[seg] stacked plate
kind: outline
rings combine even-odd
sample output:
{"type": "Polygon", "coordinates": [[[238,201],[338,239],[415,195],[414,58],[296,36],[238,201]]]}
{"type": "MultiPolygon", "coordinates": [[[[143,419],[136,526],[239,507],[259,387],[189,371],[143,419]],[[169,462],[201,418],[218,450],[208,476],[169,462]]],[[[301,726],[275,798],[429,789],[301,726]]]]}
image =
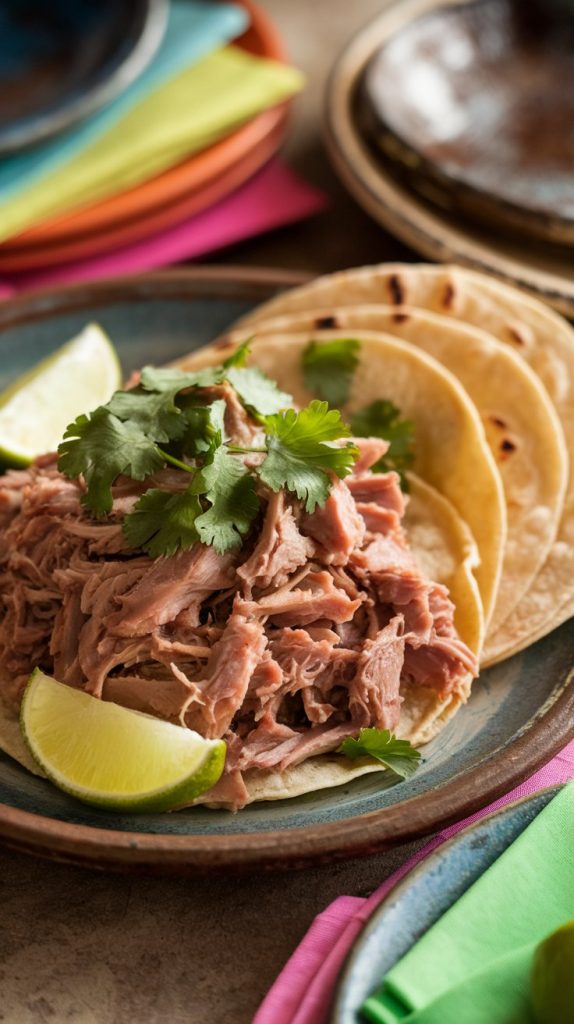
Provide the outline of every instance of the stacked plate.
{"type": "MultiPolygon", "coordinates": [[[[0,165],[0,276],[6,281],[43,283],[42,273],[110,254],[125,254],[126,269],[141,269],[130,261],[133,245],[152,240],[159,243],[170,229],[189,222],[242,188],[274,157],[285,132],[290,97],[301,87],[301,75],[286,65],[281,41],[266,15],[251,2],[207,4],[193,0],[150,0],[142,6],[152,24],[144,38],[146,61],[131,56],[122,72],[110,58],[98,71],[106,86],[87,80],[75,85],[81,93],[81,119],[72,124],[69,95],[75,84],[66,81],[49,111],[30,120],[25,151],[5,148],[0,165]],[[107,105],[95,114],[96,102],[101,93],[107,105]],[[58,127],[68,130],[47,141],[58,127]],[[153,27],[154,45],[148,40],[153,27]]],[[[18,137],[12,123],[2,129],[0,110],[0,143],[18,137]]],[[[124,51],[130,42],[124,30],[121,41],[124,51]]]]}
{"type": "Polygon", "coordinates": [[[574,277],[572,251],[574,240],[574,179],[571,174],[574,140],[572,13],[564,3],[522,5],[506,0],[384,0],[380,15],[351,41],[334,67],[326,94],[326,141],[336,169],[353,195],[376,220],[420,253],[440,261],[455,261],[496,275],[532,291],[568,315],[574,314],[574,277]]]}

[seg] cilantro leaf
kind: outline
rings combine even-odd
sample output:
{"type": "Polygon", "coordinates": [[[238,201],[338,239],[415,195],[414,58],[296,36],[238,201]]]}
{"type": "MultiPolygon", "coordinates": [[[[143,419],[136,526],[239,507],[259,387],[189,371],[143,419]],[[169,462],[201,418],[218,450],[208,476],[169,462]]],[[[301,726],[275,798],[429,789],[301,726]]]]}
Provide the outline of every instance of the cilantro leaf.
{"type": "Polygon", "coordinates": [[[361,344],[355,339],[338,339],[333,341],[325,342],[311,341],[304,351],[302,358],[303,377],[306,387],[333,406],[337,407],[345,404],[348,399],[354,373],[359,361],[358,354],[361,344]]]}
{"type": "Polygon", "coordinates": [[[182,390],[194,387],[206,387],[221,383],[226,380],[234,387],[246,408],[261,416],[272,414],[292,403],[292,396],[279,390],[278,385],[257,368],[246,368],[244,364],[249,352],[248,345],[244,342],[221,366],[209,367],[194,373],[186,373],[175,368],[162,368],[147,367],[142,370],[141,385],[146,390],[160,392],[171,392],[175,395],[182,390]]]}
{"type": "Polygon", "coordinates": [[[239,367],[235,365],[226,370],[226,378],[238,394],[243,405],[253,414],[263,417],[274,414],[291,405],[293,400],[291,395],[280,390],[275,382],[268,377],[258,368],[239,367]]]}
{"type": "Polygon", "coordinates": [[[387,453],[371,468],[376,472],[386,472],[393,470],[399,473],[401,480],[401,488],[407,492],[409,486],[404,472],[411,467],[414,461],[414,423],[409,420],[400,420],[400,410],[389,400],[375,400],[371,404],[356,412],[351,419],[351,428],[355,436],[371,436],[383,438],[391,442],[387,453]]]}
{"type": "Polygon", "coordinates": [[[136,480],[142,480],[162,467],[165,461],[163,455],[137,425],[130,422],[124,423],[104,407],[99,407],[90,416],[82,415],[67,427],[64,438],[58,449],[58,467],[65,476],[73,479],[83,474],[88,489],[82,497],[82,503],[91,510],[100,515],[111,512],[112,506],[111,485],[119,475],[126,474],[136,480]]]}
{"type": "Polygon", "coordinates": [[[199,498],[189,487],[184,493],[175,494],[157,489],[150,489],[140,498],[132,512],[125,517],[123,524],[123,533],[131,547],[142,548],[153,558],[172,555],[181,549],[187,549],[200,539],[195,526],[196,520],[202,511],[199,498]]]}
{"type": "Polygon", "coordinates": [[[184,407],[185,418],[187,422],[187,430],[182,442],[182,448],[187,454],[196,455],[204,454],[220,446],[223,442],[225,434],[224,421],[226,406],[225,400],[219,399],[206,406],[192,405],[184,407]]]}
{"type": "Polygon", "coordinates": [[[362,728],[357,739],[347,737],[336,751],[351,759],[370,757],[379,761],[387,768],[403,779],[411,777],[420,765],[421,755],[407,740],[401,740],[392,735],[389,730],[373,728],[362,728]]]}
{"type": "Polygon", "coordinates": [[[235,350],[222,364],[225,369],[233,367],[244,367],[248,356],[250,352],[249,344],[249,340],[246,340],[238,346],[235,350]]]}
{"type": "Polygon", "coordinates": [[[186,421],[174,400],[177,393],[174,389],[161,392],[148,392],[138,387],[132,390],[116,392],[106,407],[112,415],[125,422],[129,422],[140,427],[144,433],[157,442],[167,442],[181,437],[186,430],[186,421]]]}
{"type": "Polygon", "coordinates": [[[327,499],[331,485],[330,472],[342,478],[349,474],[359,454],[357,447],[351,443],[339,448],[325,444],[350,435],[349,428],[342,422],[339,410],[330,410],[326,402],[315,400],[298,412],[291,408],[279,414],[266,417],[265,423],[268,454],[259,468],[259,477],[275,492],[284,487],[294,492],[304,502],[307,512],[313,512],[317,505],[323,505],[327,499]]]}
{"type": "Polygon", "coordinates": [[[142,370],[140,379],[141,385],[146,391],[167,391],[176,394],[185,389],[195,387],[206,387],[221,383],[224,378],[223,366],[208,367],[193,373],[188,373],[173,367],[159,368],[147,366],[142,370]]]}
{"type": "Polygon", "coordinates": [[[217,552],[221,554],[240,546],[242,537],[248,532],[259,510],[259,500],[255,492],[254,479],[239,459],[228,452],[223,446],[214,451],[213,460],[198,473],[192,486],[194,490],[203,493],[212,506],[196,519],[195,525],[199,536],[203,543],[214,546],[217,552]]]}

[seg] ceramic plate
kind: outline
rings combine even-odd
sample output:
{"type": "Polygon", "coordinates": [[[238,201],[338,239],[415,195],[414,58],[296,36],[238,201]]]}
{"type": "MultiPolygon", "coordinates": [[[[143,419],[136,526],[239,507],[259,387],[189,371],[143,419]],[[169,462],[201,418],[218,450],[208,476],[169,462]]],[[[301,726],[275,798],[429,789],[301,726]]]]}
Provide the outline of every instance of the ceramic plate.
{"type": "Polygon", "coordinates": [[[71,127],[112,100],[138,77],[154,55],[164,33],[167,15],[167,0],[138,0],[129,4],[119,4],[113,0],[100,0],[95,4],[89,0],[27,0],[4,0],[0,12],[0,154],[5,155],[45,140],[71,127]]]}
{"type": "Polygon", "coordinates": [[[574,109],[572,93],[566,83],[574,83],[574,22],[561,4],[516,3],[512,0],[489,0],[445,6],[444,0],[436,0],[434,9],[421,18],[410,19],[384,43],[369,62],[362,85],[365,111],[373,142],[381,148],[386,160],[397,162],[412,185],[425,199],[429,180],[446,207],[461,212],[479,224],[487,220],[496,231],[518,232],[548,242],[571,244],[574,240],[574,109]]]}
{"type": "MultiPolygon", "coordinates": [[[[84,807],[42,780],[30,775],[7,757],[0,758],[0,837],[10,845],[57,858],[115,868],[200,871],[281,868],[383,849],[461,818],[503,794],[543,764],[574,735],[574,619],[538,644],[482,675],[467,706],[459,712],[437,740],[424,749],[424,764],[411,781],[392,786],[383,776],[369,775],[346,786],[283,802],[254,804],[237,814],[200,808],[172,814],[120,816],[84,807]]],[[[75,334],[90,319],[101,323],[116,344],[126,374],[147,362],[163,363],[210,341],[254,305],[302,278],[286,272],[204,267],[53,290],[0,304],[0,388],[75,334]]]]}
{"type": "MultiPolygon", "coordinates": [[[[156,225],[153,230],[147,226],[163,217],[165,227],[207,208],[238,185],[233,183],[243,173],[243,182],[277,150],[284,135],[289,107],[288,102],[262,112],[228,136],[147,182],[88,207],[44,222],[0,245],[0,258],[4,270],[24,270],[54,262],[80,258],[72,246],[82,246],[82,257],[94,254],[105,248],[119,247],[161,230],[156,225]],[[219,188],[215,199],[213,191],[219,188]]],[[[240,0],[250,15],[250,28],[234,42],[247,51],[258,56],[281,61],[285,59],[282,42],[270,18],[251,0],[240,0]]]]}
{"type": "MultiPolygon", "coordinates": [[[[457,262],[497,276],[530,291],[567,315],[574,316],[574,266],[570,254],[562,255],[561,250],[544,250],[523,239],[509,240],[478,226],[468,225],[449,209],[441,209],[442,195],[428,183],[428,193],[436,205],[432,205],[413,192],[382,157],[370,147],[359,126],[358,92],[367,65],[382,44],[407,21],[420,17],[435,9],[437,0],[381,0],[382,13],[353,38],[336,63],[328,83],[325,107],[325,126],[327,146],[336,169],[351,193],[373,218],[417,251],[428,257],[444,262],[457,262]]],[[[444,7],[453,6],[453,0],[442,0],[444,7]]]]}
{"type": "Polygon", "coordinates": [[[359,1007],[381,984],[384,976],[520,835],[556,794],[561,786],[554,786],[520,800],[468,827],[429,856],[400,883],[392,891],[374,913],[356,941],[344,967],[335,995],[329,1024],[359,1024],[359,1007]]]}

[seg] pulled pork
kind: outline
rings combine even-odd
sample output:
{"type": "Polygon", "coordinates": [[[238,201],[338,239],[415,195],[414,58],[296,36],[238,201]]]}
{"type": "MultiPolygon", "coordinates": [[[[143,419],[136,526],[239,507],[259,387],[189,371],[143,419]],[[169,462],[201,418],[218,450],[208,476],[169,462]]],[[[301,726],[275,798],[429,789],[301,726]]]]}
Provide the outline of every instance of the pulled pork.
{"type": "MultiPolygon", "coordinates": [[[[185,725],[210,738],[222,737],[229,746],[225,774],[204,800],[239,809],[248,798],[243,773],[255,770],[284,770],[312,756],[336,749],[344,738],[367,726],[397,730],[404,695],[412,685],[431,687],[442,697],[461,689],[468,673],[477,673],[476,659],[455,633],[452,605],[444,588],[422,577],[400,526],[405,503],[396,474],[369,472],[387,448],[385,441],[356,438],[361,454],[351,477],[335,481],[326,505],[310,516],[292,495],[259,490],[263,509],[258,525],[242,549],[225,555],[199,544],[170,558],[153,559],[126,546],[121,521],[147,486],[171,489],[174,473],[167,469],[142,485],[122,478],[116,482],[112,515],[103,521],[92,518],[80,504],[82,486],[59,474],[54,456],[45,456],[26,471],[10,472],[0,479],[0,659],[4,672],[0,696],[17,707],[30,672],[36,665],[68,684],[102,698],[185,725]]],[[[255,426],[237,402],[230,410],[234,439],[249,437],[255,426]]]]}

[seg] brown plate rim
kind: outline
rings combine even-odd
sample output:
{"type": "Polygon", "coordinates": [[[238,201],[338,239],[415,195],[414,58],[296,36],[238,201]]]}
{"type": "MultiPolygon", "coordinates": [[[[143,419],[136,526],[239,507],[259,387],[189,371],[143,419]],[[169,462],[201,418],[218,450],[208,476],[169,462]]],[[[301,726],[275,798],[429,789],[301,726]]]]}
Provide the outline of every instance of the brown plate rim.
{"type": "MultiPolygon", "coordinates": [[[[574,666],[551,704],[544,706],[532,724],[503,750],[495,750],[480,763],[478,787],[476,767],[472,767],[435,790],[431,801],[425,793],[387,808],[327,824],[256,833],[183,836],[117,831],[73,824],[0,804],[0,841],[10,848],[69,863],[123,872],[202,873],[286,870],[377,852],[420,837],[467,816],[508,792],[554,756],[574,735],[574,666]]],[[[121,278],[39,291],[7,301],[0,306],[0,330],[48,318],[54,313],[79,310],[98,301],[164,298],[223,294],[262,301],[276,290],[303,283],[309,275],[287,270],[225,266],[205,266],[121,278]]]]}
{"type": "MultiPolygon", "coordinates": [[[[372,157],[355,124],[351,110],[351,100],[364,67],[381,39],[380,22],[398,16],[399,7],[409,2],[413,18],[427,11],[432,0],[381,0],[381,12],[351,39],[337,59],[328,78],[324,100],[324,138],[329,155],[340,178],[351,194],[373,219],[416,251],[437,262],[457,263],[496,277],[527,291],[551,305],[567,316],[574,317],[574,280],[563,275],[558,267],[543,268],[525,261],[524,257],[500,250],[496,239],[493,246],[472,234],[473,225],[453,223],[438,210],[429,206],[416,194],[401,185],[372,157]]],[[[461,0],[443,0],[444,6],[456,4],[461,0]]],[[[529,244],[522,239],[522,254],[529,244]]]]}

